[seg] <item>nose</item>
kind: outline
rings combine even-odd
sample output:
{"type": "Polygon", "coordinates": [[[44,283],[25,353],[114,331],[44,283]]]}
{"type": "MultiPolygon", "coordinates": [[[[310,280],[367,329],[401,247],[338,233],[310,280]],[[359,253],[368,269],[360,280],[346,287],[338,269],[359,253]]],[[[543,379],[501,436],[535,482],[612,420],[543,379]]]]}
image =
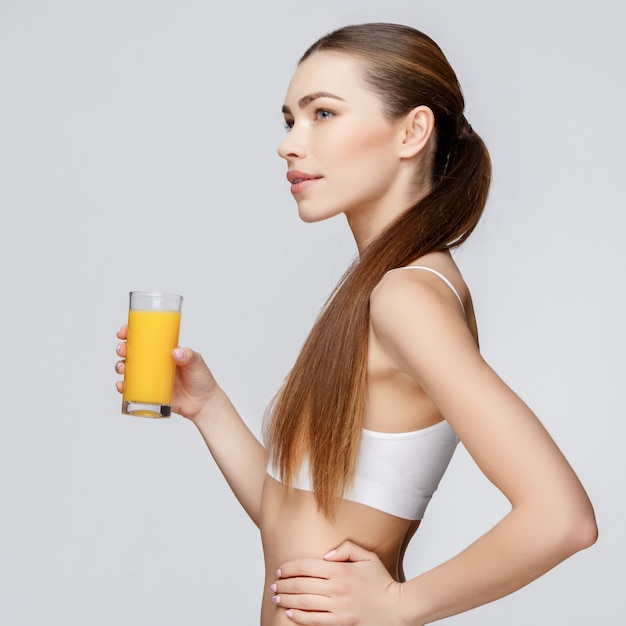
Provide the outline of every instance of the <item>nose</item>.
{"type": "Polygon", "coordinates": [[[297,158],[302,158],[305,154],[305,149],[302,141],[295,132],[295,125],[278,147],[278,152],[279,156],[286,160],[297,158]]]}

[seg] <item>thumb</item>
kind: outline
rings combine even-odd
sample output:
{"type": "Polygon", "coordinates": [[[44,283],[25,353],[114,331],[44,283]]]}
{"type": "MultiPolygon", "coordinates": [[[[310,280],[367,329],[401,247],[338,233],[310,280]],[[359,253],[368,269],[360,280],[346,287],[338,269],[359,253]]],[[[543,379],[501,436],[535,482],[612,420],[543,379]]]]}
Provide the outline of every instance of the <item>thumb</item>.
{"type": "Polygon", "coordinates": [[[343,562],[352,562],[378,560],[377,555],[350,541],[345,541],[335,549],[327,553],[323,558],[328,561],[343,562]]]}
{"type": "Polygon", "coordinates": [[[182,348],[177,346],[172,352],[172,356],[177,365],[181,366],[185,366],[190,369],[201,369],[206,367],[202,356],[198,353],[187,347],[182,348]]]}

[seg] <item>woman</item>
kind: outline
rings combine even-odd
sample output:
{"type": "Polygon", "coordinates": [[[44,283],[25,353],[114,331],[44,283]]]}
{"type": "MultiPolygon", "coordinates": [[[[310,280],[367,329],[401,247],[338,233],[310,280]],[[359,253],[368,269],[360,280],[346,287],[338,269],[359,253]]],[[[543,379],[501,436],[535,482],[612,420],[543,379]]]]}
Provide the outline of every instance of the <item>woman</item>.
{"type": "MultiPolygon", "coordinates": [[[[471,609],[516,590],[595,541],[597,532],[591,504],[573,471],[532,412],[481,359],[471,296],[449,252],[469,236],[481,215],[490,185],[490,160],[484,144],[465,119],[463,97],[454,72],[435,42],[412,28],[388,24],[368,24],[340,29],[320,39],[303,56],[288,88],[283,111],[289,133],[279,149],[302,220],[312,222],[344,213],[357,243],[359,258],[344,276],[322,312],[268,414],[266,448],[251,434],[199,355],[188,348],[173,351],[178,368],[173,409],[196,424],[237,498],[261,531],[266,565],[266,587],[261,614],[261,625],[302,624],[420,625],[471,609]],[[460,439],[483,472],[511,502],[511,510],[495,527],[448,562],[405,582],[401,558],[460,439]]],[[[117,354],[126,355],[123,341],[117,354]]]]}

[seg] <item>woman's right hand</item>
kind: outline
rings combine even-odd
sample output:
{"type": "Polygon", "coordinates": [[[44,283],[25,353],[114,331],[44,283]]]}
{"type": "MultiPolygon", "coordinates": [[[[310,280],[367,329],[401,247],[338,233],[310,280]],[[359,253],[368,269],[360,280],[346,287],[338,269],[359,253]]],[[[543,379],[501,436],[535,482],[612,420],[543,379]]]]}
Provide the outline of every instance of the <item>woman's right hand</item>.
{"type": "MultiPolygon", "coordinates": [[[[172,411],[192,420],[195,418],[217,392],[221,391],[208,367],[200,354],[188,348],[178,348],[172,351],[172,357],[177,366],[172,403],[172,411]]],[[[123,326],[117,333],[118,339],[123,340],[116,346],[116,353],[121,359],[116,364],[115,369],[118,374],[124,375],[126,348],[127,326],[123,326]]],[[[116,381],[116,387],[119,393],[123,393],[123,381],[116,381]]]]}

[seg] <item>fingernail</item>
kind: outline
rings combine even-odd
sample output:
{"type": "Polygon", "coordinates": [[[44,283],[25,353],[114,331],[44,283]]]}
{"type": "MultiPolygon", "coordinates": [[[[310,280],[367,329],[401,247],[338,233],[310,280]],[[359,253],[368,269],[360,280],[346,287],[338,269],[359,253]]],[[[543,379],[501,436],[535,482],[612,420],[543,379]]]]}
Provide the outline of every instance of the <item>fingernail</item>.
{"type": "Polygon", "coordinates": [[[116,353],[119,355],[121,351],[121,344],[118,344],[116,347],[116,353]]]}
{"type": "Polygon", "coordinates": [[[272,601],[276,604],[279,604],[280,602],[280,597],[279,595],[275,595],[272,597],[272,601]]]}
{"type": "Polygon", "coordinates": [[[270,590],[275,593],[277,590],[277,586],[274,582],[270,587],[270,590]]]}
{"type": "Polygon", "coordinates": [[[289,619],[293,618],[293,612],[291,610],[287,610],[285,614],[289,619]]]}
{"type": "Polygon", "coordinates": [[[281,569],[277,569],[276,573],[276,577],[281,579],[282,575],[281,569]]]}
{"type": "Polygon", "coordinates": [[[333,550],[332,550],[323,556],[324,559],[329,558],[336,554],[337,550],[335,549],[333,550]]]}
{"type": "Polygon", "coordinates": [[[184,357],[184,351],[180,348],[176,348],[174,351],[174,355],[177,360],[182,360],[184,357]]]}

